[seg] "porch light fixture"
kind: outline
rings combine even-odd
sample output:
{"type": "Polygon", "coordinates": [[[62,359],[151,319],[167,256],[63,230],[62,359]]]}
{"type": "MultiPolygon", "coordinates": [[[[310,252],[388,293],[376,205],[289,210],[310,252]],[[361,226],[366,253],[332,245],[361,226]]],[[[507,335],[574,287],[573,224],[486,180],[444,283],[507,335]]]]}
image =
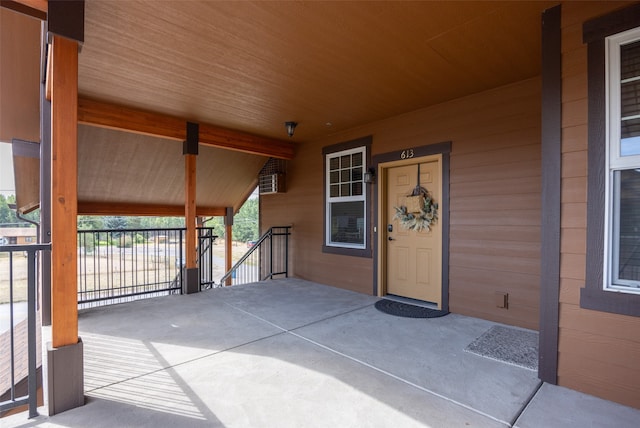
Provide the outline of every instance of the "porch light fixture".
{"type": "Polygon", "coordinates": [[[285,126],[287,133],[289,137],[293,137],[295,129],[298,124],[297,122],[290,121],[286,121],[288,122],[285,122],[285,126]]]}
{"type": "Polygon", "coordinates": [[[367,170],[364,174],[363,179],[365,183],[370,183],[368,184],[374,183],[375,179],[375,168],[371,167],[367,169],[367,170]]]}

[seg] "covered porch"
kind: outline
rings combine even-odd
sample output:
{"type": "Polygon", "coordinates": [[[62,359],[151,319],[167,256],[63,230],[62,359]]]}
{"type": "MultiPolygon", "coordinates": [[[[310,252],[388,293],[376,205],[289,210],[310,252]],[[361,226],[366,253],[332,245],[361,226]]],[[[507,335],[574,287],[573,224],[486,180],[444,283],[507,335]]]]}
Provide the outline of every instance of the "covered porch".
{"type": "Polygon", "coordinates": [[[376,297],[296,279],[282,279],[259,284],[214,289],[194,295],[172,296],[80,311],[79,328],[86,349],[84,370],[86,405],[54,416],[28,420],[26,412],[3,420],[3,426],[105,427],[120,426],[420,426],[433,427],[636,426],[640,411],[540,382],[536,371],[470,353],[464,349],[498,323],[455,314],[429,319],[401,318],[382,313],[375,308],[376,297]]]}

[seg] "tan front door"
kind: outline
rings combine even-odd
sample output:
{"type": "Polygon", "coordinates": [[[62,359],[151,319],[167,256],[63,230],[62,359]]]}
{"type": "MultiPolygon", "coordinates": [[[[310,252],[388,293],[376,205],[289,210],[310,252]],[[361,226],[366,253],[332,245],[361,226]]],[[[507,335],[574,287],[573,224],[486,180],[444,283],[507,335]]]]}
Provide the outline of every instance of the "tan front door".
{"type": "Polygon", "coordinates": [[[406,205],[406,197],[410,195],[418,182],[418,165],[420,165],[420,185],[427,190],[433,199],[440,204],[441,193],[441,157],[439,156],[417,159],[415,163],[387,168],[386,181],[386,223],[385,227],[386,263],[386,293],[436,303],[441,309],[442,295],[442,228],[438,221],[431,225],[431,230],[416,231],[405,228],[399,220],[394,218],[396,211],[395,207],[406,205]]]}

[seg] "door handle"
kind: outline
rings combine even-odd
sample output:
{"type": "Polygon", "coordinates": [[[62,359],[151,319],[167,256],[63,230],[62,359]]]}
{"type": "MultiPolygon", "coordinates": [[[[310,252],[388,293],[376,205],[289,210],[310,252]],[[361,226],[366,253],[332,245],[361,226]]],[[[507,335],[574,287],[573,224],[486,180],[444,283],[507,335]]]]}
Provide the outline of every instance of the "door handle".
{"type": "Polygon", "coordinates": [[[394,237],[393,239],[390,235],[388,238],[388,241],[393,241],[394,239],[394,237]]]}

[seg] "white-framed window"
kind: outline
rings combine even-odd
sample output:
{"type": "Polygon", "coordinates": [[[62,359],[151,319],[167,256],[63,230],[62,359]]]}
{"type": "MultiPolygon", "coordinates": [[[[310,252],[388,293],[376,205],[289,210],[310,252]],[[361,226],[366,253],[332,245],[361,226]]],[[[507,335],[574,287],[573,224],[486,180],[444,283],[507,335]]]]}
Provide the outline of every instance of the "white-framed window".
{"type": "Polygon", "coordinates": [[[605,245],[603,288],[610,291],[640,293],[640,27],[611,36],[606,39],[607,119],[607,149],[606,160],[608,167],[608,173],[606,178],[605,245]]]}
{"type": "Polygon", "coordinates": [[[326,154],[325,163],[325,175],[326,179],[325,188],[326,193],[325,198],[326,203],[325,246],[330,247],[336,247],[358,249],[366,249],[367,229],[366,198],[365,184],[363,177],[367,166],[366,162],[367,156],[366,147],[359,147],[326,154]]]}

